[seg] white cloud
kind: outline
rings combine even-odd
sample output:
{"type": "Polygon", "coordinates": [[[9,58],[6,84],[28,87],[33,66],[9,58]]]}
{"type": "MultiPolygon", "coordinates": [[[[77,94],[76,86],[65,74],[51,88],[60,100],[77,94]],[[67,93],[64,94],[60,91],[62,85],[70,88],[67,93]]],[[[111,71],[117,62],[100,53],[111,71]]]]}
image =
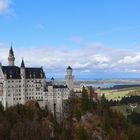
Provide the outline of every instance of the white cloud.
{"type": "MultiPolygon", "coordinates": [[[[78,49],[71,50],[67,48],[60,48],[45,46],[33,48],[27,48],[29,49],[23,48],[16,48],[14,45],[13,47],[16,59],[16,65],[20,65],[22,57],[24,57],[26,67],[27,66],[43,66],[45,70],[49,73],[49,72],[60,73],[64,73],[67,66],[71,66],[80,73],[93,73],[104,72],[109,73],[113,72],[120,73],[118,72],[129,73],[140,73],[140,53],[127,50],[113,49],[102,45],[102,47],[100,44],[100,49],[95,45],[91,45],[93,46],[86,45],[85,47],[78,49]]],[[[1,60],[3,65],[7,65],[8,64],[7,59],[10,46],[7,45],[3,43],[0,43],[0,62],[1,60]]]]}
{"type": "Polygon", "coordinates": [[[15,15],[14,11],[11,6],[12,2],[12,0],[0,0],[0,15],[6,15],[11,16],[15,16],[15,15]]]}
{"type": "Polygon", "coordinates": [[[0,11],[2,12],[6,11],[9,7],[10,1],[8,0],[0,0],[0,11]]]}
{"type": "Polygon", "coordinates": [[[110,61],[109,57],[103,55],[98,54],[94,55],[89,57],[91,58],[88,58],[98,63],[110,62],[108,61],[110,61]]]}
{"type": "Polygon", "coordinates": [[[140,73],[140,70],[136,69],[124,69],[123,73],[124,72],[131,73],[140,73]]]}
{"type": "Polygon", "coordinates": [[[135,64],[140,63],[140,54],[136,54],[135,56],[124,56],[124,58],[118,61],[118,63],[123,64],[135,64]]]}
{"type": "MultiPolygon", "coordinates": [[[[105,63],[108,63],[110,61],[108,57],[102,54],[94,54],[94,49],[92,50],[88,48],[79,49],[75,50],[69,50],[52,48],[47,46],[42,46],[44,47],[35,48],[31,48],[27,49],[23,48],[18,48],[14,49],[15,54],[16,58],[16,61],[19,66],[20,62],[20,61],[23,55],[27,66],[28,65],[35,65],[39,66],[43,65],[46,69],[64,69],[69,65],[70,65],[76,69],[83,70],[87,68],[91,68],[89,69],[96,68],[102,68],[108,65],[105,63]],[[85,49],[84,51],[82,50],[85,49]]],[[[7,61],[5,56],[8,56],[8,51],[7,46],[4,50],[5,47],[1,45],[1,49],[0,51],[3,56],[0,55],[1,56],[0,59],[4,58],[4,64],[6,64],[5,62],[7,61]]],[[[12,47],[14,48],[14,46],[12,47]]]]}

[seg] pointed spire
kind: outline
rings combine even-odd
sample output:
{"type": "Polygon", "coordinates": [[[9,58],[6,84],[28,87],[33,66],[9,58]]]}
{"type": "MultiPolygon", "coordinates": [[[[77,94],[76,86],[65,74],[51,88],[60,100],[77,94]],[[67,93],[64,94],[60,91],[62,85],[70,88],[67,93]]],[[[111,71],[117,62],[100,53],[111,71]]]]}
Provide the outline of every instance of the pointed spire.
{"type": "Polygon", "coordinates": [[[14,56],[14,54],[12,46],[12,41],[11,43],[11,47],[9,53],[9,55],[14,56]]]}
{"type": "Polygon", "coordinates": [[[51,81],[54,81],[54,77],[53,78],[52,76],[51,81]]]}
{"type": "Polygon", "coordinates": [[[67,69],[68,70],[72,70],[72,69],[69,65],[67,69]]]}
{"type": "Polygon", "coordinates": [[[15,60],[14,53],[12,46],[12,42],[11,45],[11,47],[9,51],[8,62],[9,60],[9,66],[14,66],[15,64],[14,65],[15,60]]]}
{"type": "Polygon", "coordinates": [[[54,85],[54,78],[52,76],[51,81],[52,85],[54,85]]]}
{"type": "Polygon", "coordinates": [[[25,66],[23,58],[22,57],[21,67],[24,68],[25,68],[25,66]]]}

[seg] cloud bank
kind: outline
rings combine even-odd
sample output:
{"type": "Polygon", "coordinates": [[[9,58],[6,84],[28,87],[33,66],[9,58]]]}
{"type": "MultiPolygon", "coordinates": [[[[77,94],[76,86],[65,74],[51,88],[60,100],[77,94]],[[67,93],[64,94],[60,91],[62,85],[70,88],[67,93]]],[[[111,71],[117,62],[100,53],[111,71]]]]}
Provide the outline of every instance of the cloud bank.
{"type": "MultiPolygon", "coordinates": [[[[131,50],[113,49],[98,43],[99,44],[90,43],[81,48],[77,49],[71,50],[67,48],[58,48],[47,46],[43,46],[31,48],[21,48],[14,46],[13,47],[16,59],[16,65],[20,65],[22,57],[24,58],[26,67],[27,66],[43,66],[43,67],[47,73],[52,73],[56,74],[63,73],[64,75],[65,70],[69,65],[74,68],[75,71],[82,75],[86,74],[107,73],[140,73],[140,52],[134,52],[131,50]]],[[[3,43],[0,43],[0,60],[4,66],[8,64],[7,59],[10,46],[7,45],[3,43]]]]}

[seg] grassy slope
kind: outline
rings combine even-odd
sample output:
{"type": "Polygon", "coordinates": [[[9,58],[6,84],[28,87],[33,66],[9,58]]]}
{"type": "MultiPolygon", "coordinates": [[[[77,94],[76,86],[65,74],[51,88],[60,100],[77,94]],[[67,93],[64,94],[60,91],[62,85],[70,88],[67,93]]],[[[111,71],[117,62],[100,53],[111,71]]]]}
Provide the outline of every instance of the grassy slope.
{"type": "MultiPolygon", "coordinates": [[[[129,88],[118,90],[101,90],[102,95],[104,92],[105,97],[109,100],[121,100],[121,98],[125,96],[136,95],[140,95],[140,88],[138,87],[134,88],[129,88]]],[[[119,106],[115,106],[111,108],[114,109],[120,112],[122,112],[126,117],[127,113],[126,111],[127,109],[131,111],[131,109],[129,105],[123,105],[119,106]]],[[[140,105],[138,105],[138,107],[134,109],[134,111],[140,113],[140,105]]]]}
{"type": "Polygon", "coordinates": [[[107,99],[109,100],[113,99],[111,100],[121,100],[121,98],[125,96],[136,95],[140,95],[140,87],[137,87],[133,88],[128,88],[116,90],[101,90],[101,93],[104,94],[107,99]]]}

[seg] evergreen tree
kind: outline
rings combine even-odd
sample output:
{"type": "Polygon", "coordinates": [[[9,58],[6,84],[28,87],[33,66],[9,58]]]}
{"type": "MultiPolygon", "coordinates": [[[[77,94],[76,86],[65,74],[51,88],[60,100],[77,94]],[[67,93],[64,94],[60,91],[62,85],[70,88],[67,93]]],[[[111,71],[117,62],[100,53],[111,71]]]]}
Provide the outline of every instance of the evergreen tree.
{"type": "Polygon", "coordinates": [[[106,99],[104,93],[101,98],[101,104],[102,108],[107,109],[109,109],[109,101],[106,99]]]}
{"type": "Polygon", "coordinates": [[[84,88],[86,87],[83,87],[82,92],[81,106],[82,113],[84,114],[89,108],[89,102],[88,93],[86,89],[84,88]]]}

